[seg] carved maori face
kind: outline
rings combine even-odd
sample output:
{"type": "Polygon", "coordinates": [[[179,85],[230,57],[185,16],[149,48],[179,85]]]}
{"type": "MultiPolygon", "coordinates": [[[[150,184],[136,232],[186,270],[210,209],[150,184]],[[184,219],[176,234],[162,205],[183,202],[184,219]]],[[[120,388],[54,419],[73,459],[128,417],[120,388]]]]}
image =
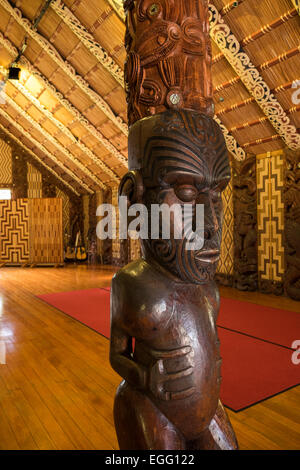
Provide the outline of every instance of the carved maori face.
{"type": "Polygon", "coordinates": [[[136,120],[170,109],[192,109],[212,115],[211,43],[209,34],[208,11],[208,4],[207,0],[148,0],[126,1],[125,6],[127,13],[127,27],[126,38],[127,60],[125,66],[125,76],[127,96],[129,124],[133,124],[136,120]]]}
{"type": "Polygon", "coordinates": [[[152,257],[162,266],[183,281],[197,283],[204,283],[213,278],[219,260],[222,229],[222,201],[221,194],[230,180],[230,167],[226,147],[222,133],[215,121],[205,115],[188,111],[169,111],[138,122],[130,129],[129,146],[129,161],[131,169],[141,168],[144,189],[142,201],[147,207],[150,214],[151,204],[166,204],[170,207],[174,204],[184,205],[189,204],[193,209],[193,217],[195,217],[196,204],[203,204],[205,217],[204,234],[205,241],[202,250],[192,251],[187,250],[187,238],[183,235],[181,239],[174,239],[175,226],[178,221],[174,215],[171,225],[171,239],[143,240],[142,247],[146,256],[152,257]]]}

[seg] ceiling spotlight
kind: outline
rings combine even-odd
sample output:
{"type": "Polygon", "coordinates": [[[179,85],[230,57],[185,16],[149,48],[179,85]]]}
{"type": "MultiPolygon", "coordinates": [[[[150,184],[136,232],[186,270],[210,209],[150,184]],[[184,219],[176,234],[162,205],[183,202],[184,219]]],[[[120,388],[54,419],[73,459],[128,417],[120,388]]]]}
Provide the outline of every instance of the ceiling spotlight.
{"type": "Polygon", "coordinates": [[[20,78],[21,73],[21,69],[18,67],[11,66],[9,69],[8,74],[8,79],[11,80],[19,80],[20,78]]]}

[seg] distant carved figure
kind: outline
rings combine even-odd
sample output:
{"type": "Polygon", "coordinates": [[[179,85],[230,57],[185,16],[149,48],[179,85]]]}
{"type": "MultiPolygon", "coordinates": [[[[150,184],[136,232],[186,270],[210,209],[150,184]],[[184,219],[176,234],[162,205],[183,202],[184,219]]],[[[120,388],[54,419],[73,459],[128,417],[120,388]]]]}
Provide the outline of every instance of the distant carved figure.
{"type": "Polygon", "coordinates": [[[286,150],[286,166],[285,189],[285,238],[286,258],[287,268],[284,279],[284,287],[286,294],[295,300],[300,300],[300,152],[286,150]]]}
{"type": "MultiPolygon", "coordinates": [[[[221,362],[216,324],[219,308],[219,292],[214,280],[220,249],[222,226],[222,192],[230,180],[230,168],[224,138],[217,124],[208,116],[190,111],[168,111],[139,121],[131,127],[129,137],[129,172],[123,179],[120,186],[120,194],[129,198],[129,204],[142,203],[150,210],[151,204],[188,204],[193,208],[198,204],[203,204],[205,209],[204,246],[199,250],[187,250],[187,238],[184,234],[181,239],[174,239],[175,228],[179,222],[178,215],[173,213],[170,238],[166,240],[162,236],[162,221],[159,226],[159,238],[142,240],[142,258],[128,265],[117,273],[112,281],[110,359],[112,366],[124,380],[118,388],[114,408],[115,424],[120,448],[124,450],[237,449],[237,443],[228,417],[219,399],[221,377],[220,372],[221,362]]],[[[149,218],[149,234],[151,230],[151,222],[149,218]]]]}
{"type": "Polygon", "coordinates": [[[256,158],[249,156],[245,162],[235,162],[234,167],[233,188],[234,186],[234,215],[235,219],[234,236],[234,261],[235,265],[234,274],[234,286],[240,290],[249,291],[253,291],[257,290],[258,284],[257,232],[257,207],[256,184],[256,158]]]}

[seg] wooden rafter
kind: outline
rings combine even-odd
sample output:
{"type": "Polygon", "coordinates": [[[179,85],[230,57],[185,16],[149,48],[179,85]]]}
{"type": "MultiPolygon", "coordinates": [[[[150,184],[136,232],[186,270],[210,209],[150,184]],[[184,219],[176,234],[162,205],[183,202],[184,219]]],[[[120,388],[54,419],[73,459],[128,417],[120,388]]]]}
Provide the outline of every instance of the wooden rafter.
{"type": "Polygon", "coordinates": [[[263,71],[268,69],[284,61],[297,55],[300,53],[300,44],[298,47],[288,50],[272,59],[265,62],[258,67],[258,71],[263,71]]]}
{"type": "Polygon", "coordinates": [[[280,104],[268,86],[260,75],[258,70],[252,63],[249,57],[242,48],[238,40],[232,32],[214,5],[210,4],[209,8],[211,16],[211,24],[210,33],[212,38],[224,54],[227,60],[236,72],[252,96],[254,96],[257,103],[263,111],[275,129],[285,142],[289,148],[294,149],[300,148],[300,136],[295,126],[291,124],[290,120],[280,104]]]}
{"type": "MultiPolygon", "coordinates": [[[[220,109],[216,114],[217,118],[221,116],[237,109],[239,109],[248,105],[255,102],[255,98],[254,97],[250,97],[240,102],[234,104],[228,107],[220,109]]],[[[285,91],[293,87],[293,85],[294,81],[292,81],[278,86],[272,90],[270,91],[273,93],[279,93],[283,91],[285,91]]]]}
{"type": "Polygon", "coordinates": [[[92,194],[93,192],[79,177],[68,168],[56,157],[45,148],[43,144],[38,141],[25,129],[14,119],[6,112],[2,105],[0,108],[0,114],[14,127],[23,135],[28,139],[38,148],[49,158],[66,173],[70,176],[89,193],[92,194]]]}
{"type": "MultiPolygon", "coordinates": [[[[264,36],[268,33],[274,30],[278,27],[285,23],[298,14],[296,8],[292,8],[294,9],[289,10],[283,14],[278,18],[272,22],[265,25],[261,28],[255,32],[241,40],[240,42],[241,48],[251,43],[264,36]]],[[[212,61],[214,65],[215,64],[224,58],[224,53],[221,52],[214,56],[212,61]]],[[[222,15],[222,9],[220,13],[222,15]]]]}
{"type": "Polygon", "coordinates": [[[281,136],[277,134],[264,138],[260,139],[256,139],[255,141],[250,142],[243,145],[243,146],[246,150],[247,148],[259,145],[270,142],[280,140],[281,138],[281,136]]]}
{"type": "Polygon", "coordinates": [[[78,196],[80,196],[80,195],[75,189],[75,188],[62,178],[58,173],[45,163],[45,161],[40,158],[30,149],[20,140],[6,128],[0,123],[0,129],[3,133],[5,135],[12,139],[16,142],[19,147],[21,147],[29,154],[49,171],[71,191],[78,196]]]}
{"type": "Polygon", "coordinates": [[[21,83],[17,81],[13,83],[13,86],[24,96],[38,109],[65,135],[87,155],[101,170],[107,174],[115,181],[119,182],[119,177],[106,165],[83,143],[75,137],[70,130],[54,117],[52,113],[40,103],[38,99],[33,96],[25,86],[21,83]]]}
{"type": "MultiPolygon", "coordinates": [[[[97,139],[100,144],[102,145],[125,166],[127,166],[127,160],[123,154],[93,125],[85,118],[75,106],[56,89],[54,85],[50,83],[48,79],[35,67],[32,64],[28,59],[22,56],[19,63],[27,70],[38,78],[45,88],[51,92],[60,103],[61,105],[65,107],[84,128],[97,139]]],[[[0,31],[0,44],[10,53],[14,60],[18,53],[17,49],[0,31]]]]}
{"type": "Polygon", "coordinates": [[[114,124],[114,125],[120,129],[123,134],[127,135],[128,129],[126,124],[121,117],[116,115],[108,104],[99,94],[92,90],[87,81],[75,71],[74,67],[66,60],[62,58],[58,51],[48,40],[35,30],[31,22],[26,18],[25,18],[20,10],[11,6],[8,0],[0,0],[0,4],[11,16],[26,32],[31,37],[32,37],[48,56],[69,76],[72,80],[101,110],[114,124]]]}
{"type": "MultiPolygon", "coordinates": [[[[245,122],[239,125],[233,127],[229,129],[229,131],[230,133],[248,128],[248,127],[252,127],[267,121],[269,119],[265,116],[258,119],[250,121],[245,122]]],[[[300,105],[299,105],[297,106],[295,106],[290,108],[285,112],[289,115],[290,114],[296,113],[300,111],[300,105]]]]}
{"type": "Polygon", "coordinates": [[[124,89],[124,74],[121,68],[101,45],[97,42],[93,36],[65,4],[62,0],[53,0],[50,5],[50,6],[56,13],[68,26],[89,51],[98,61],[114,78],[124,89]]]}
{"type": "Polygon", "coordinates": [[[225,16],[227,14],[232,10],[234,9],[244,2],[246,0],[231,0],[230,2],[225,5],[224,6],[221,11],[221,14],[225,16]]]}
{"type": "Polygon", "coordinates": [[[299,15],[300,15],[300,0],[292,0],[293,3],[299,15]]]}
{"type": "Polygon", "coordinates": [[[19,115],[23,116],[27,121],[49,141],[63,154],[84,173],[101,188],[105,189],[106,187],[90,170],[75,157],[54,137],[50,134],[22,108],[11,98],[8,96],[6,96],[6,102],[17,111],[19,115]]]}

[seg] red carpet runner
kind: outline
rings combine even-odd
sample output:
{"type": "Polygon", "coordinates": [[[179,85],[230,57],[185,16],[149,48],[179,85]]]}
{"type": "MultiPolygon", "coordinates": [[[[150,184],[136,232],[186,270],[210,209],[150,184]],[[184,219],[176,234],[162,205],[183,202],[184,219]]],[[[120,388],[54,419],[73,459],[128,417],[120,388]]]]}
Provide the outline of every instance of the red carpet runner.
{"type": "Polygon", "coordinates": [[[218,320],[218,325],[222,327],[237,331],[273,343],[291,348],[292,344],[296,339],[300,339],[300,304],[299,307],[299,313],[275,308],[268,307],[252,303],[222,297],[220,314],[218,320]]]}
{"type": "MultiPolygon", "coordinates": [[[[293,341],[300,338],[299,314],[240,301],[223,298],[219,322],[219,334],[221,342],[221,354],[223,358],[222,374],[223,378],[221,396],[223,403],[234,411],[238,411],[279,393],[300,383],[300,365],[296,366],[292,362],[292,352],[290,348],[293,341]]],[[[42,295],[37,297],[108,338],[110,331],[110,289],[97,289],[91,289],[42,295]]]]}

